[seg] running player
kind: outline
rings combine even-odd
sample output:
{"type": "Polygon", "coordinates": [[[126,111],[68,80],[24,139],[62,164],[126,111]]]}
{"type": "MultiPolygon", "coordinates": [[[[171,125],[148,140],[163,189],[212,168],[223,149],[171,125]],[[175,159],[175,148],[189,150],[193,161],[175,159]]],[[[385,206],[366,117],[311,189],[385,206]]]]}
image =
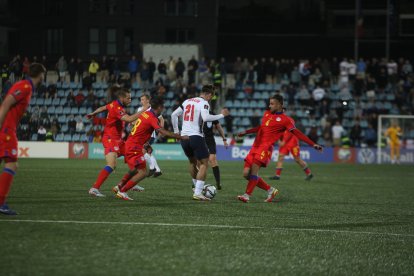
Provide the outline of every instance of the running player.
{"type": "Polygon", "coordinates": [[[391,163],[393,164],[398,163],[399,165],[400,161],[400,138],[403,134],[401,129],[398,125],[397,121],[393,120],[390,127],[386,130],[385,135],[385,136],[389,138],[388,140],[390,147],[390,151],[391,163]]]}
{"type": "MultiPolygon", "coordinates": [[[[225,136],[224,131],[221,125],[218,120],[216,120],[212,122],[205,122],[203,125],[203,131],[205,138],[206,143],[209,153],[209,163],[212,168],[216,183],[216,186],[218,190],[222,189],[220,178],[220,172],[216,156],[216,143],[215,141],[213,128],[215,127],[219,133],[223,140],[224,145],[227,149],[228,145],[227,140],[225,136]]],[[[210,112],[211,115],[214,115],[211,111],[210,112]]]]}
{"type": "MultiPolygon", "coordinates": [[[[269,178],[275,180],[280,180],[280,176],[282,171],[284,158],[291,153],[295,161],[304,171],[306,175],[305,180],[309,181],[314,177],[306,162],[300,158],[300,150],[299,141],[297,137],[287,130],[283,134],[281,141],[279,143],[279,154],[277,163],[276,168],[276,175],[269,178]]],[[[290,117],[286,116],[291,120],[292,124],[295,124],[294,120],[290,117]]]]}
{"type": "Polygon", "coordinates": [[[8,91],[0,107],[0,164],[3,160],[5,163],[3,171],[0,175],[0,213],[7,215],[15,215],[18,214],[7,206],[6,199],[11,187],[13,179],[16,173],[17,168],[18,150],[18,142],[16,132],[17,127],[30,102],[33,90],[40,84],[43,82],[46,69],[42,64],[36,63],[32,63],[29,68],[28,77],[27,79],[16,82],[8,91]]]}
{"type": "Polygon", "coordinates": [[[125,144],[126,154],[125,153],[126,162],[130,170],[122,179],[120,183],[112,188],[117,197],[126,200],[134,200],[128,196],[127,192],[145,178],[147,174],[146,163],[143,152],[143,148],[150,138],[154,130],[155,130],[165,136],[183,140],[188,138],[170,132],[161,127],[159,124],[158,116],[162,113],[164,106],[161,100],[154,99],[151,103],[151,109],[144,111],[136,121],[125,144]]]}
{"type": "Polygon", "coordinates": [[[90,119],[100,112],[108,111],[107,117],[102,140],[105,151],[106,166],[101,170],[96,181],[89,190],[90,195],[98,197],[105,197],[99,190],[104,182],[116,167],[117,158],[124,155],[125,147],[124,142],[122,139],[122,134],[125,126],[125,122],[130,123],[136,120],[142,112],[131,115],[126,114],[125,108],[131,103],[131,93],[126,89],[115,86],[110,88],[117,97],[117,99],[106,105],[98,108],[93,112],[85,116],[90,119]]]}
{"type": "Polygon", "coordinates": [[[270,186],[261,178],[257,175],[261,167],[266,167],[270,161],[272,155],[274,143],[282,136],[285,130],[292,132],[297,137],[301,140],[307,143],[319,151],[322,151],[322,147],[311,140],[305,135],[301,131],[297,130],[292,122],[283,112],[283,97],[279,95],[275,95],[270,98],[269,110],[265,112],[260,126],[250,129],[237,135],[242,136],[251,133],[257,133],[255,140],[251,149],[245,160],[243,175],[248,181],[245,194],[237,196],[239,200],[247,203],[248,202],[253,191],[256,186],[268,192],[265,202],[271,202],[278,193],[277,189],[270,186]]]}
{"type": "Polygon", "coordinates": [[[206,201],[210,200],[203,195],[202,191],[204,187],[205,180],[208,167],[208,161],[209,155],[202,128],[203,122],[211,122],[220,119],[230,114],[227,109],[223,109],[220,115],[210,115],[209,112],[210,107],[208,102],[212,99],[215,94],[215,89],[213,85],[204,85],[202,89],[199,97],[188,99],[184,101],[182,105],[175,110],[171,115],[174,132],[179,134],[178,121],[178,117],[183,115],[181,134],[189,136],[189,140],[181,141],[182,147],[189,161],[189,171],[195,188],[193,196],[194,200],[206,201]]]}

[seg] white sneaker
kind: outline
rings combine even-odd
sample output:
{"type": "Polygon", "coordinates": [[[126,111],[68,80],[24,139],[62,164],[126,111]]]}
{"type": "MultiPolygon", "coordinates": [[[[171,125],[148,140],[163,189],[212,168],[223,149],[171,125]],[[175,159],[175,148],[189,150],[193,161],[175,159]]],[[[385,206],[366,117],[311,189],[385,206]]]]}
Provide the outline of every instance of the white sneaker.
{"type": "Polygon", "coordinates": [[[113,187],[112,190],[114,194],[117,194],[120,190],[118,185],[117,185],[113,187]]]}
{"type": "Polygon", "coordinates": [[[96,197],[105,197],[105,195],[101,193],[98,189],[95,188],[91,188],[88,193],[90,193],[88,194],[96,197]]]}
{"type": "Polygon", "coordinates": [[[193,200],[204,201],[211,201],[211,199],[204,196],[205,195],[199,194],[200,195],[193,194],[193,200]]]}
{"type": "Polygon", "coordinates": [[[118,191],[120,192],[117,192],[116,196],[121,199],[126,200],[133,200],[133,199],[129,197],[127,193],[125,193],[118,191]]]}
{"type": "Polygon", "coordinates": [[[131,189],[134,191],[140,192],[144,192],[145,190],[145,188],[138,185],[136,185],[131,189]]]}

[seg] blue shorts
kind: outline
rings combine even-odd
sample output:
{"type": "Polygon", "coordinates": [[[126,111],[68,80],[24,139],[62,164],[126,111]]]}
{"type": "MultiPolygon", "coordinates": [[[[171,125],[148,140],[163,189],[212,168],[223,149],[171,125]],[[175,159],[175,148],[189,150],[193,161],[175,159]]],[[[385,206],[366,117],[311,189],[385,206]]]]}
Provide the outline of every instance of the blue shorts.
{"type": "Polygon", "coordinates": [[[189,140],[183,140],[181,141],[181,145],[184,151],[184,152],[188,158],[196,157],[197,160],[207,159],[209,157],[209,153],[204,137],[203,137],[195,135],[189,137],[189,140]]]}

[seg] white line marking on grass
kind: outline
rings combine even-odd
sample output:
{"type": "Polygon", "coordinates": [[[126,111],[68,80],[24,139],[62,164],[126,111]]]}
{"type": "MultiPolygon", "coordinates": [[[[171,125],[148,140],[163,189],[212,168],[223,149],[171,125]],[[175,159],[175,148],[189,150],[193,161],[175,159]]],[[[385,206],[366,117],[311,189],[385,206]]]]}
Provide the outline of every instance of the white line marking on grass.
{"type": "Polygon", "coordinates": [[[68,224],[101,224],[124,225],[145,225],[152,226],[187,227],[216,228],[239,229],[256,229],[290,232],[288,231],[305,232],[327,233],[350,234],[359,234],[366,235],[383,236],[406,237],[414,237],[414,234],[393,233],[381,232],[358,231],[346,230],[323,229],[303,228],[293,228],[285,227],[287,228],[275,227],[247,226],[227,225],[218,225],[196,224],[180,224],[168,223],[146,222],[128,222],[94,221],[76,221],[54,220],[28,220],[0,219],[0,222],[32,223],[45,223],[68,224]]]}

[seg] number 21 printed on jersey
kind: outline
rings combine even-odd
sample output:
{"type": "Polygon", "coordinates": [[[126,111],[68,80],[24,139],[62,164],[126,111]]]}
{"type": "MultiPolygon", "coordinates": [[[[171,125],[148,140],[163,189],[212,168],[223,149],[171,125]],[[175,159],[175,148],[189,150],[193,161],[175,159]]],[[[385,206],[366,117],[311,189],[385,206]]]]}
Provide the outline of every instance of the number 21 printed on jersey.
{"type": "Polygon", "coordinates": [[[185,109],[184,120],[185,121],[193,121],[194,119],[194,105],[187,105],[185,109]]]}

